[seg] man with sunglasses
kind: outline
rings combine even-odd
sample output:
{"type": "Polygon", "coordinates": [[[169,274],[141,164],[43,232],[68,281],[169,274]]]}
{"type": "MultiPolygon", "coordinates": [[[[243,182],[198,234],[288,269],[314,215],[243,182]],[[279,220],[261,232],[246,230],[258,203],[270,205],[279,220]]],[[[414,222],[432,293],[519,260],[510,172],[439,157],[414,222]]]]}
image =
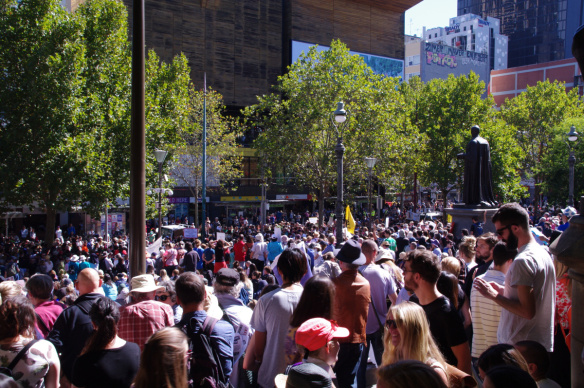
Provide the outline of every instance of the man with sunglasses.
{"type": "Polygon", "coordinates": [[[516,203],[510,203],[502,206],[495,214],[492,219],[497,231],[499,238],[506,242],[508,249],[518,249],[518,253],[510,267],[506,275],[504,287],[478,278],[475,281],[475,287],[483,296],[494,301],[503,308],[499,324],[497,336],[499,342],[512,344],[525,340],[533,340],[542,343],[549,353],[553,351],[554,320],[555,302],[555,272],[552,260],[549,255],[535,240],[529,229],[529,216],[526,210],[516,203]]]}

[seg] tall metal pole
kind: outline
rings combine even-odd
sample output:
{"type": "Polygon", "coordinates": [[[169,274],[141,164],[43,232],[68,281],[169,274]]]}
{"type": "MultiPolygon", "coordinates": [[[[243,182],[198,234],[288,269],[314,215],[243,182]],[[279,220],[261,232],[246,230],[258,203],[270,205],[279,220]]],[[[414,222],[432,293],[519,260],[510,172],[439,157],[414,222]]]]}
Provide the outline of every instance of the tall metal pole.
{"type": "Polygon", "coordinates": [[[369,224],[369,228],[370,230],[372,225],[371,208],[371,185],[372,173],[372,169],[370,166],[369,170],[368,189],[368,206],[369,224]]]}
{"type": "Polygon", "coordinates": [[[337,196],[335,212],[336,222],[336,240],[337,246],[343,242],[342,230],[343,226],[343,208],[342,210],[343,202],[343,157],[345,148],[342,142],[342,137],[338,135],[337,142],[335,147],[335,151],[337,159],[337,196]]]}
{"type": "Polygon", "coordinates": [[[105,229],[104,227],[105,233],[105,238],[106,244],[109,240],[108,237],[109,231],[108,216],[109,200],[106,201],[105,218],[105,229]]]}
{"type": "Polygon", "coordinates": [[[206,73],[204,73],[204,89],[203,122],[203,129],[202,142],[203,146],[202,157],[202,212],[201,235],[202,237],[206,237],[206,167],[207,149],[206,151],[207,144],[206,137],[207,133],[206,106],[206,73]]]}
{"type": "Polygon", "coordinates": [[[133,0],[133,32],[132,55],[132,107],[131,140],[130,183],[130,228],[129,233],[130,239],[129,243],[130,269],[132,276],[143,274],[145,270],[146,259],[145,238],[145,120],[144,90],[145,76],[145,23],[144,0],[133,0]]]}
{"type": "Polygon", "coordinates": [[[162,234],[162,212],[161,214],[162,206],[162,190],[163,192],[162,185],[162,171],[163,163],[159,162],[159,181],[158,188],[159,192],[158,199],[158,229],[157,238],[159,238],[162,234]]]}
{"type": "Polygon", "coordinates": [[[569,191],[568,206],[574,206],[574,172],[575,158],[574,151],[571,146],[570,151],[569,160],[569,191]]]}

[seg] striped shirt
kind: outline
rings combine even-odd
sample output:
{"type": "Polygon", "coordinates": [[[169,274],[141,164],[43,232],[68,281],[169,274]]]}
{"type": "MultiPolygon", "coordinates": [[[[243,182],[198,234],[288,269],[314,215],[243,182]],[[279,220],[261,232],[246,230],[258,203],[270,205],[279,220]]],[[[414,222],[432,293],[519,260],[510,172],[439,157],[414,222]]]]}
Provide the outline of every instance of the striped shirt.
{"type": "MultiPolygon", "coordinates": [[[[497,337],[497,333],[502,307],[495,302],[484,297],[473,287],[471,291],[470,299],[473,325],[473,336],[472,341],[471,356],[477,358],[490,346],[498,343],[497,337]]],[[[499,271],[490,268],[486,273],[477,277],[482,279],[487,282],[495,282],[501,285],[504,285],[506,275],[499,271]]]]}

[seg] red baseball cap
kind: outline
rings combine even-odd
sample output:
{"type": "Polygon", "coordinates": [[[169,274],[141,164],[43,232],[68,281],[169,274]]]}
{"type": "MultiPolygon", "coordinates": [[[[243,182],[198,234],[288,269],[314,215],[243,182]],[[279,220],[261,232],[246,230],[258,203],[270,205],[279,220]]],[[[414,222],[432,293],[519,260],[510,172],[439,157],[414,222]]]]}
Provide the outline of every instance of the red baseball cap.
{"type": "Polygon", "coordinates": [[[340,326],[334,321],[329,320],[322,318],[314,318],[306,321],[298,328],[295,337],[296,343],[304,347],[310,351],[314,351],[323,347],[330,341],[335,338],[347,338],[350,334],[349,329],[340,326]]]}

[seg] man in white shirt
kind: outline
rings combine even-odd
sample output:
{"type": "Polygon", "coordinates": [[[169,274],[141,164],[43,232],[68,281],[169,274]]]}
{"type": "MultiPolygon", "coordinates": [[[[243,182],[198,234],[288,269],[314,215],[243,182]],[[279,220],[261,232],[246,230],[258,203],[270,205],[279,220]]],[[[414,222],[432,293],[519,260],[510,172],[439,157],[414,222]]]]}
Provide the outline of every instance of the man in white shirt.
{"type": "Polygon", "coordinates": [[[506,275],[504,288],[494,282],[486,282],[480,278],[476,280],[475,288],[484,296],[494,301],[503,308],[498,329],[498,342],[512,344],[524,340],[532,340],[540,342],[548,352],[553,352],[555,297],[555,271],[551,257],[535,240],[529,229],[529,217],[527,211],[516,203],[510,203],[502,206],[495,214],[492,219],[499,238],[506,242],[508,249],[518,248],[518,252],[506,275]]]}
{"type": "MultiPolygon", "coordinates": [[[[474,365],[482,353],[489,347],[498,343],[497,338],[497,333],[502,307],[492,300],[485,297],[476,289],[471,289],[470,300],[473,322],[473,332],[471,354],[474,365]]],[[[491,267],[483,274],[476,277],[473,283],[480,279],[486,282],[494,282],[504,287],[505,280],[505,276],[511,264],[516,252],[508,250],[505,243],[500,242],[495,245],[492,252],[493,260],[491,267]]]]}

